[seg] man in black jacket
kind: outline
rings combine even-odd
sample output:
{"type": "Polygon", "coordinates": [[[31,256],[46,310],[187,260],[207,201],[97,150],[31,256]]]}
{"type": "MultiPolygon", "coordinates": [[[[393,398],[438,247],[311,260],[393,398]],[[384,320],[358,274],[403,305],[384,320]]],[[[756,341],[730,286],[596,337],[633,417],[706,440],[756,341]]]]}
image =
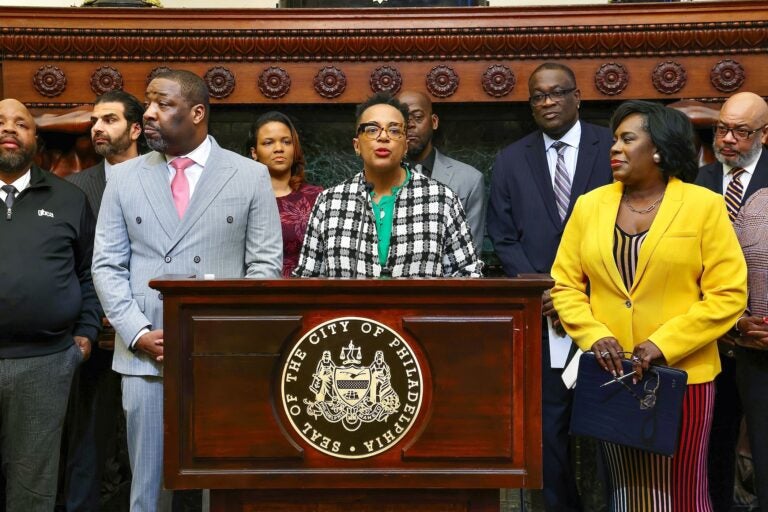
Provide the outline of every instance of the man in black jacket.
{"type": "MultiPolygon", "coordinates": [[[[100,508],[101,475],[105,465],[110,440],[115,438],[118,417],[122,414],[120,398],[120,376],[111,369],[113,348],[103,348],[96,344],[93,349],[91,358],[76,373],[70,394],[65,443],[66,447],[66,463],[64,491],[67,512],[97,512],[100,508]]],[[[143,107],[135,97],[121,90],[115,90],[106,93],[96,99],[91,117],[91,138],[95,151],[105,159],[92,167],[71,175],[67,179],[79,187],[86,195],[94,216],[98,214],[106,184],[114,166],[138,156],[138,140],[142,132],[143,107]]]]}
{"type": "Polygon", "coordinates": [[[32,165],[36,147],[36,128],[33,118],[24,105],[13,99],[0,100],[0,207],[0,312],[0,449],[6,481],[6,510],[51,512],[55,501],[60,440],[70,386],[75,368],[88,357],[99,330],[98,303],[90,273],[94,219],[84,194],[74,186],[32,165]]]}

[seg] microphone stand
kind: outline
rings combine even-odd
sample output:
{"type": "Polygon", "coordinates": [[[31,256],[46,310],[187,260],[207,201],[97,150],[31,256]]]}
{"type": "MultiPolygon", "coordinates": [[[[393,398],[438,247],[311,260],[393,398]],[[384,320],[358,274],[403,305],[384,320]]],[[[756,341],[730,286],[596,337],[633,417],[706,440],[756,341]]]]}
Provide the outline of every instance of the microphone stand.
{"type": "Polygon", "coordinates": [[[358,262],[360,259],[360,251],[364,226],[365,217],[369,215],[369,207],[370,193],[374,190],[374,185],[366,180],[363,174],[363,185],[365,190],[363,198],[358,194],[356,197],[356,202],[362,206],[362,210],[360,220],[360,225],[358,230],[355,248],[355,259],[353,266],[352,278],[355,279],[358,277],[358,262]]]}

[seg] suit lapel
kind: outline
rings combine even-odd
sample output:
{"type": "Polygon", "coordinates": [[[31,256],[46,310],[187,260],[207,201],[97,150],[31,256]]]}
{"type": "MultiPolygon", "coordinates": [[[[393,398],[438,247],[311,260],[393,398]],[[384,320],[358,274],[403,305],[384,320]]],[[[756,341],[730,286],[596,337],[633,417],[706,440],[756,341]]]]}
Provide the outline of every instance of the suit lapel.
{"type": "Polygon", "coordinates": [[[598,241],[600,253],[605,267],[610,277],[617,289],[621,290],[628,294],[618,269],[613,252],[614,242],[614,233],[617,215],[622,195],[623,186],[619,183],[614,183],[611,187],[606,189],[601,199],[599,214],[597,219],[598,225],[598,241]]]}
{"type": "Polygon", "coordinates": [[[177,230],[180,222],[171,194],[167,164],[164,156],[160,153],[154,152],[147,157],[138,174],[138,178],[146,196],[150,207],[154,212],[162,228],[168,237],[172,237],[177,230]]]}
{"type": "Polygon", "coordinates": [[[581,124],[582,130],[576,167],[570,195],[569,210],[569,216],[577,198],[585,193],[591,176],[597,167],[595,161],[598,155],[599,140],[589,125],[582,122],[581,124]]]}
{"type": "Polygon", "coordinates": [[[721,195],[724,193],[723,186],[723,169],[722,164],[718,163],[710,168],[702,170],[705,174],[701,184],[707,188],[721,195]]]}
{"type": "Polygon", "coordinates": [[[106,180],[105,167],[103,161],[102,162],[90,178],[92,182],[90,196],[91,194],[94,210],[95,208],[94,215],[98,216],[102,197],[106,186],[106,180]]]}
{"type": "Polygon", "coordinates": [[[743,196],[742,203],[743,205],[749,197],[756,191],[762,188],[768,187],[768,151],[764,148],[762,151],[749,184],[743,196]]]}
{"type": "Polygon", "coordinates": [[[453,190],[452,183],[453,174],[450,169],[450,165],[444,160],[443,156],[439,151],[435,150],[435,163],[434,168],[432,171],[432,178],[444,184],[453,190]]]}
{"type": "Polygon", "coordinates": [[[637,287],[643,276],[651,256],[677,214],[682,205],[682,200],[683,186],[681,181],[675,178],[670,178],[665,192],[665,196],[660,204],[658,212],[652,223],[647,235],[640,248],[634,281],[630,292],[634,291],[637,287]]]}
{"type": "Polygon", "coordinates": [[[542,132],[538,132],[538,134],[528,146],[526,153],[526,159],[528,164],[528,168],[532,175],[532,178],[539,190],[545,207],[551,219],[555,226],[562,228],[562,222],[557,211],[556,201],[549,171],[549,167],[546,156],[542,132]]]}
{"type": "Polygon", "coordinates": [[[204,169],[196,186],[187,210],[177,230],[173,235],[171,248],[181,239],[198,220],[218,194],[223,187],[231,178],[236,171],[218,144],[211,138],[211,151],[204,169]]]}

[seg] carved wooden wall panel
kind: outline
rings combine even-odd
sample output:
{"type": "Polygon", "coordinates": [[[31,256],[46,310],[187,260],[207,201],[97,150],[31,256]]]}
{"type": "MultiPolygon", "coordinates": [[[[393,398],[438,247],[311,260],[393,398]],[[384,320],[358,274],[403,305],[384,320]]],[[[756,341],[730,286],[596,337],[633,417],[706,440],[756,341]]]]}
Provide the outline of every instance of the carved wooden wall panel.
{"type": "Polygon", "coordinates": [[[543,8],[507,8],[268,10],[83,9],[1,8],[0,47],[3,96],[12,95],[36,107],[69,106],[92,101],[94,94],[117,87],[142,96],[149,76],[160,67],[184,67],[205,76],[215,102],[236,104],[358,102],[377,90],[417,89],[431,93],[435,100],[450,102],[526,101],[526,80],[532,70],[545,59],[567,62],[576,72],[584,100],[615,100],[638,98],[719,100],[741,89],[768,95],[768,71],[764,65],[768,46],[768,2],[702,2],[697,3],[543,8]]]}

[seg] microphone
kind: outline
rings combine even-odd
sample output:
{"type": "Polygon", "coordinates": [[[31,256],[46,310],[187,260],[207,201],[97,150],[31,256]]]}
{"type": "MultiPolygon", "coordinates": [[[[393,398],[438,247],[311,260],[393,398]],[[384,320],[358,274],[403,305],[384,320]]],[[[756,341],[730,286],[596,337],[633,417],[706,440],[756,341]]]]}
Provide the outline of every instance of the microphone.
{"type": "Polygon", "coordinates": [[[360,251],[364,226],[364,219],[367,214],[367,210],[369,210],[369,205],[368,203],[370,195],[374,188],[374,185],[366,180],[363,174],[363,186],[366,194],[362,197],[358,194],[355,199],[357,203],[361,204],[362,210],[360,218],[360,223],[357,235],[355,250],[355,260],[353,263],[353,267],[352,278],[355,279],[358,277],[358,262],[360,259],[360,251]]]}

